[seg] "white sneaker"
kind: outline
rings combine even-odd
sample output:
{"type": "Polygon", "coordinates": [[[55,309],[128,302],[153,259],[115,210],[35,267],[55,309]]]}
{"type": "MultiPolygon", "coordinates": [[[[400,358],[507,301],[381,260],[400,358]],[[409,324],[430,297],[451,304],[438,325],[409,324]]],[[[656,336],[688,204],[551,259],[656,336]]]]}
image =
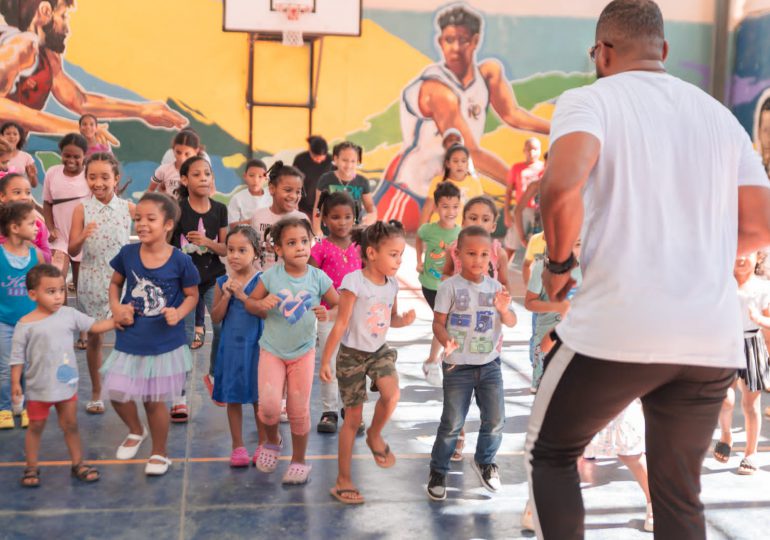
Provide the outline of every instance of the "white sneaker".
{"type": "Polygon", "coordinates": [[[123,442],[118,448],[116,454],[116,458],[120,460],[126,460],[133,459],[136,455],[144,439],[148,436],[148,432],[146,426],[143,426],[143,431],[142,435],[130,434],[125,438],[123,442]],[[131,446],[125,446],[126,441],[138,441],[138,444],[131,446]]]}
{"type": "Polygon", "coordinates": [[[522,514],[520,524],[522,530],[531,531],[535,530],[531,503],[528,499],[524,511],[522,514]]]}
{"type": "Polygon", "coordinates": [[[427,381],[430,385],[440,387],[442,386],[442,379],[441,368],[437,362],[433,362],[425,361],[422,365],[422,370],[427,381]]]}
{"type": "Polygon", "coordinates": [[[168,470],[172,462],[169,458],[159,455],[152,455],[149,459],[146,465],[145,470],[145,474],[149,476],[161,476],[165,474],[168,470]],[[152,463],[152,460],[159,461],[161,463],[152,463]]]}
{"type": "Polygon", "coordinates": [[[652,505],[651,503],[648,503],[646,507],[646,515],[643,528],[647,532],[654,532],[654,521],[652,505]]]}
{"type": "Polygon", "coordinates": [[[283,423],[288,423],[289,421],[288,414],[286,408],[286,401],[284,398],[281,403],[280,422],[283,423]]]}

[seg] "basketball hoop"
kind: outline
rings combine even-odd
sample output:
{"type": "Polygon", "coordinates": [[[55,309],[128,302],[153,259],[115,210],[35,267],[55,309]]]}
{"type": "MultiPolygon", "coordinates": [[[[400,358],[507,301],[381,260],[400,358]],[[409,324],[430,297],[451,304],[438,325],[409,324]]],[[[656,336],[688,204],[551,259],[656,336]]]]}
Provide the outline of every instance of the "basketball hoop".
{"type": "Polygon", "coordinates": [[[299,23],[302,16],[306,13],[312,11],[312,2],[285,1],[279,0],[274,0],[274,6],[275,10],[283,14],[285,18],[285,26],[282,31],[282,44],[285,46],[300,47],[304,45],[303,33],[299,23]]]}

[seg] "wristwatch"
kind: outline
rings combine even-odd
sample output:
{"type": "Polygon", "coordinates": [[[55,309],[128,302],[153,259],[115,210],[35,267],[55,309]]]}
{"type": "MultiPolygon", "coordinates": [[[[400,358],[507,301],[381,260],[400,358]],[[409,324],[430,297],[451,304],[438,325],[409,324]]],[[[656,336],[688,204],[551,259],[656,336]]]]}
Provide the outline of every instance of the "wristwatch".
{"type": "Polygon", "coordinates": [[[576,264],[576,258],[574,253],[570,253],[569,257],[566,261],[562,262],[556,262],[552,260],[549,256],[546,256],[544,265],[547,270],[552,274],[559,275],[564,274],[570,271],[576,264]]]}

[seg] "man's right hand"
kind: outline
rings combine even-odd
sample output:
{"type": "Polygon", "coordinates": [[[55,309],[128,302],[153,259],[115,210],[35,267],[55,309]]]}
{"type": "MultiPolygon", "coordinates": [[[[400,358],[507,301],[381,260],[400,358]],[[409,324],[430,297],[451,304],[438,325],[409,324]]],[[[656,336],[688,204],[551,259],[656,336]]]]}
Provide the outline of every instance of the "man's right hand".
{"type": "Polygon", "coordinates": [[[165,103],[155,101],[142,104],[141,112],[141,116],[144,121],[153,126],[181,129],[188,124],[188,120],[179,113],[169,108],[165,103]]]}

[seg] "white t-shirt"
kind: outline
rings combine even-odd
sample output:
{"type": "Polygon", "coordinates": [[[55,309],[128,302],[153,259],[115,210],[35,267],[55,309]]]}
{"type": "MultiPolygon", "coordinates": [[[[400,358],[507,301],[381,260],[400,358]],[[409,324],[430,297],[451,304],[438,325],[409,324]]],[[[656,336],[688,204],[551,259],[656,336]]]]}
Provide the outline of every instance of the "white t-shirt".
{"type": "Polygon", "coordinates": [[[272,243],[268,241],[265,234],[268,228],[282,219],[289,217],[295,217],[307,220],[307,216],[302,212],[298,211],[293,211],[286,214],[277,214],[273,213],[270,206],[256,210],[252,217],[252,227],[257,231],[260,241],[260,247],[259,266],[261,270],[265,271],[273,266],[277,261],[277,256],[272,247],[272,243]]]}
{"type": "Polygon", "coordinates": [[[398,285],[396,279],[392,277],[386,277],[386,283],[381,285],[375,284],[365,277],[362,270],[356,270],[346,275],[343,279],[339,291],[347,290],[354,294],[356,298],[348,327],[340,342],[345,346],[364,352],[376,352],[385,342],[387,332],[390,327],[392,309],[398,292],[398,285]]]}
{"type": "Polygon", "coordinates": [[[755,322],[751,320],[749,313],[749,308],[754,307],[760,314],[770,306],[770,284],[757,276],[751,276],[748,281],[738,288],[738,297],[740,302],[742,326],[744,331],[755,331],[760,328],[755,322]]]}
{"type": "Polygon", "coordinates": [[[180,175],[179,170],[176,169],[174,162],[161,164],[155,171],[151,179],[151,181],[163,186],[167,194],[176,197],[180,184],[180,175]]]}
{"type": "Polygon", "coordinates": [[[251,195],[248,189],[243,189],[233,195],[228,204],[228,221],[231,223],[252,219],[258,209],[268,207],[272,205],[272,198],[268,190],[264,189],[263,195],[259,196],[251,195]]]}
{"type": "Polygon", "coordinates": [[[586,131],[601,142],[600,156],[583,190],[584,215],[581,262],[584,280],[569,313],[556,331],[564,342],[578,353],[606,360],[741,368],[745,366],[736,279],[732,276],[737,247],[738,219],[738,185],[769,186],[767,176],[747,134],[729,110],[696,87],[667,74],[635,71],[602,78],[592,85],[566,92],[558,100],[551,127],[551,144],[567,134],[586,131]]]}

